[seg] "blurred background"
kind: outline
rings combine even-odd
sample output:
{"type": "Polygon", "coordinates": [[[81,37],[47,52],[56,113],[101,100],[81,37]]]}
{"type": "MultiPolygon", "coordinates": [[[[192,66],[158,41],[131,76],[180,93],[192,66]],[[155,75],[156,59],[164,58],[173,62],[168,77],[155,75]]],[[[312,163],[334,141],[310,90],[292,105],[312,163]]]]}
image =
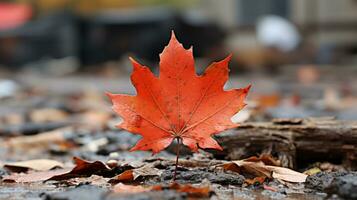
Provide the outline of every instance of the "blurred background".
{"type": "MultiPolygon", "coordinates": [[[[157,65],[160,53],[168,42],[171,30],[174,30],[179,41],[188,49],[193,44],[197,71],[201,72],[210,62],[220,60],[232,52],[233,58],[230,64],[231,74],[227,87],[242,87],[251,83],[253,87],[248,100],[249,105],[235,120],[240,122],[247,120],[259,121],[274,118],[286,118],[331,116],[341,119],[357,119],[357,0],[221,0],[174,0],[170,1],[154,0],[1,0],[0,8],[0,124],[20,124],[26,121],[54,121],[70,114],[96,110],[111,113],[109,104],[104,94],[105,91],[135,93],[129,78],[131,70],[128,56],[132,56],[158,73],[157,65]],[[39,110],[45,110],[36,116],[32,115],[39,110]]],[[[95,121],[108,119],[96,113],[87,117],[95,121]]]]}

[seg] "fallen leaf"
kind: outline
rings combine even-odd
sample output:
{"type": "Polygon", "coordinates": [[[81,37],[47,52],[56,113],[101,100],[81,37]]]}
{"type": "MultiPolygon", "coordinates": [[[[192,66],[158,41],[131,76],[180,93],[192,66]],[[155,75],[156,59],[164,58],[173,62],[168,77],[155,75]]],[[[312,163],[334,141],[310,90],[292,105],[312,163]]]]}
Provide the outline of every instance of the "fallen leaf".
{"type": "Polygon", "coordinates": [[[162,173],[162,171],[158,169],[153,167],[150,165],[145,165],[145,166],[135,169],[131,170],[133,171],[133,176],[134,180],[138,178],[138,177],[151,176],[160,176],[162,173]]]}
{"type": "Polygon", "coordinates": [[[10,148],[19,149],[32,149],[37,147],[46,149],[48,148],[50,144],[57,143],[62,143],[67,140],[66,139],[65,135],[72,132],[73,131],[73,127],[66,127],[64,128],[56,129],[52,131],[45,132],[37,134],[38,135],[24,136],[16,137],[9,139],[6,143],[10,148]]]}
{"type": "Polygon", "coordinates": [[[90,126],[96,127],[100,127],[104,128],[109,120],[111,119],[111,114],[107,112],[99,111],[95,110],[97,111],[88,111],[84,113],[81,115],[81,119],[82,123],[84,123],[90,126]],[[93,123],[94,122],[96,123],[93,123]]]}
{"type": "Polygon", "coordinates": [[[269,154],[261,154],[259,157],[253,156],[246,159],[244,159],[244,161],[253,162],[260,162],[260,161],[267,165],[278,166],[282,165],[281,164],[280,161],[275,159],[269,154]]]}
{"type": "Polygon", "coordinates": [[[4,121],[4,124],[13,125],[17,125],[21,124],[25,122],[25,118],[24,115],[17,113],[10,113],[6,114],[7,115],[1,117],[0,120],[4,121]]]}
{"type": "Polygon", "coordinates": [[[12,182],[23,183],[36,182],[49,180],[50,178],[55,176],[58,175],[67,173],[72,170],[69,168],[65,169],[60,169],[48,171],[38,172],[33,172],[25,174],[24,173],[14,174],[13,174],[6,176],[3,177],[3,181],[6,182],[12,182]]]}
{"type": "Polygon", "coordinates": [[[116,182],[129,182],[134,180],[133,170],[127,170],[125,171],[111,179],[110,181],[111,183],[116,182]]]}
{"type": "Polygon", "coordinates": [[[240,173],[252,175],[256,177],[263,177],[272,178],[272,172],[268,169],[267,169],[265,164],[262,162],[251,162],[242,160],[240,161],[233,161],[233,164],[237,165],[237,166],[239,169],[240,173]]]}
{"type": "Polygon", "coordinates": [[[108,184],[109,178],[104,178],[103,176],[93,175],[89,177],[78,177],[67,180],[66,183],[72,185],[80,185],[87,184],[101,186],[101,187],[106,186],[110,186],[109,182],[108,184]]]}
{"type": "Polygon", "coordinates": [[[224,170],[226,170],[236,172],[240,174],[242,174],[242,167],[237,165],[238,164],[232,163],[226,163],[222,165],[221,165],[224,170]]]}
{"type": "Polygon", "coordinates": [[[111,169],[107,165],[100,161],[91,162],[80,159],[81,158],[74,157],[75,167],[73,168],[69,168],[39,172],[22,173],[18,174],[13,174],[8,176],[4,176],[3,180],[9,182],[34,182],[50,180],[63,180],[78,177],[88,177],[94,174],[100,175],[104,174],[109,173],[111,169]]]}
{"type": "Polygon", "coordinates": [[[135,169],[133,169],[127,170],[122,173],[111,179],[111,182],[129,182],[134,181],[139,177],[156,176],[160,176],[162,172],[162,171],[150,165],[145,165],[145,166],[135,169]]]}
{"type": "Polygon", "coordinates": [[[152,187],[144,187],[140,185],[136,186],[130,185],[126,185],[122,183],[117,183],[113,188],[113,192],[118,193],[122,193],[129,194],[145,192],[153,190],[152,189],[152,187]]]}
{"type": "Polygon", "coordinates": [[[189,184],[185,185],[182,185],[174,182],[168,186],[157,185],[153,186],[149,186],[145,187],[140,185],[135,186],[133,185],[126,185],[122,183],[118,183],[113,187],[113,191],[116,193],[126,193],[124,194],[138,193],[152,191],[159,191],[168,189],[169,190],[174,190],[178,192],[186,193],[188,197],[200,198],[209,197],[210,191],[211,193],[210,187],[206,186],[202,187],[196,187],[189,184]]]}
{"type": "Polygon", "coordinates": [[[257,98],[257,100],[259,108],[264,109],[278,106],[281,100],[281,96],[278,94],[272,94],[268,95],[262,95],[257,98]]]}
{"type": "Polygon", "coordinates": [[[101,174],[107,173],[112,169],[109,167],[104,163],[100,161],[88,162],[90,161],[83,160],[77,157],[74,157],[73,159],[75,163],[75,167],[70,171],[66,173],[60,174],[52,177],[48,180],[62,180],[71,178],[76,177],[81,177],[85,176],[86,177],[90,176],[94,174],[100,175],[101,174]]]}
{"type": "Polygon", "coordinates": [[[137,96],[106,93],[112,101],[114,111],[121,116],[124,120],[118,127],[129,131],[135,134],[140,134],[143,138],[130,150],[150,150],[154,153],[157,153],[164,149],[176,138],[180,139],[184,145],[188,146],[192,151],[196,151],[200,148],[210,148],[222,150],[222,148],[211,136],[227,129],[239,126],[231,121],[231,117],[233,116],[245,106],[244,100],[251,86],[241,89],[222,90],[228,78],[228,63],[232,56],[229,56],[220,62],[215,62],[208,67],[202,75],[198,76],[195,71],[192,49],[186,50],[177,40],[172,32],[171,40],[160,56],[160,74],[157,78],[148,67],[143,66],[130,57],[134,69],[131,78],[132,82],[135,87],[137,92],[137,96]]]}
{"type": "Polygon", "coordinates": [[[190,197],[202,198],[205,197],[209,197],[210,191],[211,191],[209,186],[199,187],[195,187],[189,184],[185,185],[177,184],[179,183],[173,182],[169,187],[169,189],[172,189],[178,191],[176,192],[181,192],[188,193],[186,194],[190,197]]]}
{"type": "Polygon", "coordinates": [[[22,161],[19,162],[5,163],[4,166],[6,168],[13,172],[24,172],[28,170],[29,169],[40,171],[47,171],[56,167],[64,168],[62,167],[64,167],[63,163],[60,162],[55,160],[43,159],[38,159],[34,160],[22,161]]]}
{"type": "Polygon", "coordinates": [[[274,166],[266,166],[267,168],[273,172],[272,175],[273,178],[285,181],[292,182],[305,182],[308,175],[298,172],[295,171],[287,168],[274,166]]]}
{"type": "Polygon", "coordinates": [[[39,123],[46,122],[63,121],[64,119],[65,121],[68,116],[68,114],[62,110],[55,109],[53,108],[45,108],[41,109],[37,109],[32,111],[29,115],[31,121],[39,123]]]}
{"type": "Polygon", "coordinates": [[[307,175],[287,168],[281,167],[276,166],[266,165],[261,161],[257,162],[252,162],[244,160],[238,160],[240,161],[235,161],[224,164],[223,163],[223,168],[226,170],[234,171],[244,175],[244,173],[258,177],[274,178],[276,179],[289,182],[305,182],[307,177],[307,175]]]}
{"type": "Polygon", "coordinates": [[[267,177],[255,177],[252,179],[245,179],[245,183],[247,183],[249,185],[253,185],[258,184],[260,185],[264,183],[267,177]]]}

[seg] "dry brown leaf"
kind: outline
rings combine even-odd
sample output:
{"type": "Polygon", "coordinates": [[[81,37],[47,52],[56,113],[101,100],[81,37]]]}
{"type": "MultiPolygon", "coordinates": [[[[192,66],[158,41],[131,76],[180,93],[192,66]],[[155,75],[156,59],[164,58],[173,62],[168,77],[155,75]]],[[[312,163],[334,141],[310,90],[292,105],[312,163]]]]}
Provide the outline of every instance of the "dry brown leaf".
{"type": "Polygon", "coordinates": [[[120,174],[116,176],[112,179],[109,181],[113,183],[114,182],[130,182],[134,180],[133,171],[134,170],[127,170],[125,171],[120,174]]]}
{"type": "Polygon", "coordinates": [[[260,161],[264,163],[265,165],[280,166],[281,166],[281,165],[280,161],[275,159],[269,154],[261,154],[259,157],[253,156],[246,159],[244,159],[244,161],[255,162],[260,162],[260,161]]]}
{"type": "Polygon", "coordinates": [[[74,157],[75,167],[69,172],[51,177],[49,180],[62,180],[71,178],[76,177],[86,176],[86,177],[90,176],[94,174],[99,174],[103,173],[108,172],[111,170],[106,164],[100,161],[88,162],[90,161],[83,160],[77,157],[74,157]]]}
{"type": "Polygon", "coordinates": [[[60,162],[55,160],[43,159],[38,159],[34,160],[22,161],[19,162],[5,163],[4,166],[6,168],[13,172],[23,172],[28,170],[29,169],[35,170],[38,171],[47,171],[57,167],[63,168],[64,167],[63,163],[60,162]]]}
{"type": "Polygon", "coordinates": [[[86,161],[76,157],[74,157],[75,164],[76,164],[74,168],[70,168],[40,172],[32,172],[25,174],[24,173],[18,174],[9,175],[4,177],[4,180],[10,182],[34,182],[50,180],[63,180],[78,177],[88,177],[94,174],[98,174],[107,173],[111,170],[107,165],[102,162],[98,161],[92,162],[86,161]]]}
{"type": "Polygon", "coordinates": [[[89,177],[78,177],[67,180],[66,183],[73,185],[88,184],[95,185],[103,187],[104,186],[110,186],[110,184],[108,182],[109,178],[104,178],[106,177],[95,175],[93,175],[89,177]]]}
{"type": "Polygon", "coordinates": [[[236,164],[234,163],[226,163],[220,166],[225,170],[236,172],[240,174],[242,174],[242,170],[241,170],[242,168],[236,164]]]}
{"type": "Polygon", "coordinates": [[[287,168],[275,166],[266,165],[262,162],[251,162],[243,160],[238,160],[240,161],[234,161],[229,163],[223,164],[223,169],[234,171],[243,174],[245,173],[257,177],[262,177],[273,178],[284,181],[293,182],[305,182],[307,177],[308,176],[304,174],[287,168]]]}
{"type": "Polygon", "coordinates": [[[133,174],[134,180],[138,178],[138,177],[153,176],[160,176],[162,173],[162,171],[150,165],[145,165],[145,166],[135,169],[133,169],[133,174]]]}
{"type": "Polygon", "coordinates": [[[22,173],[18,174],[14,174],[6,176],[3,177],[3,181],[6,182],[10,182],[25,183],[34,182],[45,181],[49,179],[54,176],[67,173],[72,170],[67,168],[68,169],[61,169],[48,171],[38,172],[33,172],[26,174],[22,173]]]}
{"type": "Polygon", "coordinates": [[[111,118],[111,114],[110,113],[96,110],[97,111],[88,111],[82,114],[81,116],[81,120],[82,122],[91,126],[101,127],[105,127],[108,122],[111,118]],[[93,123],[94,122],[96,123],[93,123]]]}
{"type": "Polygon", "coordinates": [[[30,113],[30,119],[34,122],[40,123],[45,122],[63,121],[64,120],[68,117],[68,114],[62,110],[55,109],[51,108],[42,108],[44,109],[39,109],[35,110],[30,113]]]}
{"type": "Polygon", "coordinates": [[[155,168],[151,165],[145,165],[145,166],[135,169],[133,169],[127,170],[113,178],[112,180],[111,178],[111,182],[127,182],[134,181],[139,177],[156,176],[160,176],[162,172],[162,171],[156,168],[155,168]]]}
{"type": "Polygon", "coordinates": [[[2,116],[2,120],[3,120],[5,124],[12,125],[17,125],[21,124],[25,122],[25,119],[24,115],[17,113],[9,113],[4,116],[2,116]]]}
{"type": "Polygon", "coordinates": [[[66,140],[65,135],[66,133],[74,131],[72,127],[64,127],[66,128],[62,128],[51,131],[41,133],[36,135],[30,136],[23,136],[12,138],[5,143],[11,148],[18,149],[32,149],[38,147],[45,148],[49,146],[50,144],[55,143],[60,143],[65,141],[66,140]]]}
{"type": "Polygon", "coordinates": [[[259,184],[263,184],[265,181],[267,177],[255,177],[252,179],[245,179],[245,183],[247,183],[249,185],[254,185],[258,183],[259,184]]]}
{"type": "Polygon", "coordinates": [[[298,183],[299,182],[305,182],[308,175],[298,172],[295,171],[287,168],[274,166],[266,166],[267,168],[273,172],[272,175],[273,178],[285,181],[298,183]]]}
{"type": "MultiPolygon", "coordinates": [[[[237,165],[240,169],[240,173],[253,175],[257,177],[263,177],[272,178],[272,172],[268,169],[267,169],[265,164],[262,162],[250,162],[242,160],[240,161],[233,161],[233,163],[237,165]]],[[[239,173],[238,170],[237,172],[239,173]]]]}

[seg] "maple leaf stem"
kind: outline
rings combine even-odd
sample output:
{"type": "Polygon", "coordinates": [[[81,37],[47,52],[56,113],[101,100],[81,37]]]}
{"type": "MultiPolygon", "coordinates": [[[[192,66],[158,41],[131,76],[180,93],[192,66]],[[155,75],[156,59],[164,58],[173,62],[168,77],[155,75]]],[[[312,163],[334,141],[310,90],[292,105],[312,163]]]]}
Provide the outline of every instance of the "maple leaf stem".
{"type": "Polygon", "coordinates": [[[180,138],[178,137],[175,139],[177,140],[177,144],[176,157],[175,169],[174,172],[173,181],[177,180],[176,179],[178,164],[179,157],[180,151],[180,145],[181,147],[180,142],[180,138]]]}

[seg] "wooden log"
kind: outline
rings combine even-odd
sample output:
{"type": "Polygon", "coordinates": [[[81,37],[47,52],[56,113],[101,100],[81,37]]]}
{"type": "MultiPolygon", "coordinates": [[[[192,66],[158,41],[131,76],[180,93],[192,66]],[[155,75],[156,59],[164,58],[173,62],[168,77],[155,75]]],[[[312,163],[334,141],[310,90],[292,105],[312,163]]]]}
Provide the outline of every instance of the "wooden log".
{"type": "Polygon", "coordinates": [[[223,154],[231,160],[242,159],[252,155],[258,155],[262,153],[270,153],[280,159],[284,167],[299,168],[303,168],[315,162],[322,162],[326,161],[336,164],[344,164],[347,168],[357,169],[357,121],[341,121],[330,118],[313,118],[309,119],[286,119],[274,120],[270,122],[259,122],[243,123],[238,129],[215,136],[225,150],[223,154]]]}

